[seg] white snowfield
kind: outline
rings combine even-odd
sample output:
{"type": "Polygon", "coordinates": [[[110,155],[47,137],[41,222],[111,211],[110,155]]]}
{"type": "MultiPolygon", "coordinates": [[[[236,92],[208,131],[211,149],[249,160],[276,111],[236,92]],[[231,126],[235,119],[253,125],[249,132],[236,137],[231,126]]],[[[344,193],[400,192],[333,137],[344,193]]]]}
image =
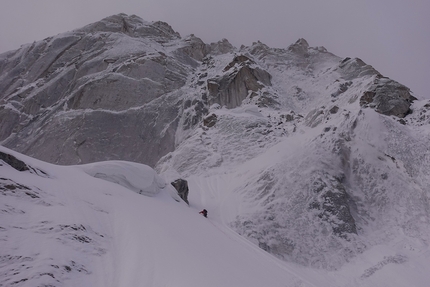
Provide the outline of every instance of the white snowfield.
{"type": "Polygon", "coordinates": [[[226,223],[242,208],[234,189],[244,170],[211,177],[190,176],[190,206],[179,200],[173,187],[162,179],[148,166],[134,163],[117,161],[102,162],[79,166],[58,166],[42,162],[17,153],[1,146],[0,152],[12,155],[21,160],[32,168],[28,171],[19,171],[0,160],[0,286],[57,286],[120,287],[203,286],[208,287],[313,286],[324,287],[347,286],[428,286],[429,279],[430,253],[428,247],[405,237],[387,245],[381,244],[355,258],[338,271],[328,271],[309,268],[281,261],[259,248],[230,229],[226,223]],[[197,213],[203,208],[207,208],[209,212],[207,219],[197,213]]]}

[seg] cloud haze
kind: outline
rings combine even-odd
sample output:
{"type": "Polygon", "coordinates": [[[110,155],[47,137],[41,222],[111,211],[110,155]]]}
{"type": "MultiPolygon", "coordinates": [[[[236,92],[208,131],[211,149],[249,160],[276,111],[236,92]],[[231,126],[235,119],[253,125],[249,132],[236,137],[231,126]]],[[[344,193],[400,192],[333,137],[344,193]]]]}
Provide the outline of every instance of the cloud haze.
{"type": "Polygon", "coordinates": [[[342,57],[359,57],[385,75],[406,85],[420,98],[430,98],[430,92],[426,85],[430,75],[430,16],[430,0],[360,0],[267,0],[263,1],[249,0],[214,0],[127,0],[123,1],[103,0],[76,0],[72,1],[56,0],[0,0],[0,53],[17,48],[21,45],[81,27],[111,15],[122,12],[139,16],[148,21],[162,20],[168,23],[183,36],[193,33],[207,43],[226,38],[234,45],[238,47],[242,44],[248,45],[258,40],[272,47],[286,47],[300,38],[305,38],[311,46],[324,46],[331,52],[342,57]]]}

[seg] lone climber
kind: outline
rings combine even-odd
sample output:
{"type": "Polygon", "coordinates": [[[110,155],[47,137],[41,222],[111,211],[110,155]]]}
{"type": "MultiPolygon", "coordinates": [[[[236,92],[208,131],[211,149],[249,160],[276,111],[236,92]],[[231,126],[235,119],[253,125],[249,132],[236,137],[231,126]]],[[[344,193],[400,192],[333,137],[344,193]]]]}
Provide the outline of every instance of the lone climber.
{"type": "Polygon", "coordinates": [[[208,210],[204,209],[198,213],[201,214],[206,218],[207,218],[207,211],[208,210]]]}

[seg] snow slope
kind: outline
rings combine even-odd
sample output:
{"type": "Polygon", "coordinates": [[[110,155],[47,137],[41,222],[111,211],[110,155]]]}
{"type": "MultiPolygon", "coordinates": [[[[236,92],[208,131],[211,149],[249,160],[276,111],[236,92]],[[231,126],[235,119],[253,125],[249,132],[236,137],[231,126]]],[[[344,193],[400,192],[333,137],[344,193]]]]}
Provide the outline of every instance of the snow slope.
{"type": "MultiPolygon", "coordinates": [[[[382,287],[395,286],[427,286],[430,279],[428,269],[430,262],[430,250],[427,242],[418,236],[411,235],[401,230],[394,231],[390,229],[389,240],[382,242],[376,236],[367,234],[372,240],[379,241],[366,250],[365,248],[358,254],[352,254],[347,263],[336,270],[329,271],[321,269],[303,268],[298,273],[305,278],[313,278],[317,281],[311,281],[316,286],[378,286],[382,287]]],[[[227,172],[211,176],[201,176],[193,175],[188,178],[191,190],[198,193],[190,193],[190,202],[198,205],[207,207],[217,226],[223,226],[235,233],[231,224],[239,216],[247,217],[247,215],[264,210],[254,198],[251,202],[246,194],[241,193],[241,185],[254,175],[258,174],[259,166],[275,161],[275,156],[287,145],[283,144],[273,149],[274,157],[257,158],[258,164],[248,162],[235,172],[227,172]]],[[[250,241],[242,240],[248,244],[253,244],[255,249],[260,243],[256,240],[252,240],[253,234],[244,234],[250,241]]],[[[332,254],[332,260],[337,260],[342,256],[341,249],[339,252],[332,254]]],[[[297,270],[298,266],[278,261],[281,264],[297,270]]],[[[313,239],[317,245],[319,239],[316,235],[313,239]]],[[[418,219],[427,224],[424,216],[418,219]]],[[[250,229],[251,232],[258,232],[258,229],[250,229]]],[[[302,237],[303,242],[310,238],[302,237]]],[[[380,232],[387,232],[386,228],[380,232]]]]}
{"type": "Polygon", "coordinates": [[[426,270],[430,263],[428,248],[406,237],[397,239],[394,243],[376,245],[337,271],[328,271],[309,268],[279,260],[236,233],[225,223],[234,218],[241,206],[232,189],[240,184],[242,174],[252,172],[252,168],[244,168],[236,173],[227,173],[210,177],[195,176],[189,178],[190,188],[190,207],[178,199],[174,189],[147,166],[128,162],[111,161],[78,166],[58,166],[42,162],[1,147],[0,152],[11,155],[25,162],[31,169],[20,172],[1,160],[0,173],[1,206],[0,229],[1,243],[0,256],[0,286],[231,286],[398,286],[425,286],[430,278],[426,270]],[[197,213],[203,206],[209,210],[208,220],[197,213]]]}
{"type": "Polygon", "coordinates": [[[148,166],[124,162],[107,162],[81,166],[56,166],[35,160],[1,147],[1,152],[13,155],[32,167],[47,173],[43,176],[27,171],[18,171],[2,161],[1,170],[1,245],[0,286],[241,286],[316,286],[293,269],[252,245],[224,226],[215,218],[206,219],[198,214],[195,202],[190,209],[185,203],[174,200],[171,195],[173,187],[165,184],[148,166]],[[122,182],[118,184],[88,175],[88,170],[106,174],[106,169],[112,174],[123,175],[122,182]],[[157,188],[157,192],[151,197],[141,195],[123,186],[126,181],[128,185],[157,188]]]}

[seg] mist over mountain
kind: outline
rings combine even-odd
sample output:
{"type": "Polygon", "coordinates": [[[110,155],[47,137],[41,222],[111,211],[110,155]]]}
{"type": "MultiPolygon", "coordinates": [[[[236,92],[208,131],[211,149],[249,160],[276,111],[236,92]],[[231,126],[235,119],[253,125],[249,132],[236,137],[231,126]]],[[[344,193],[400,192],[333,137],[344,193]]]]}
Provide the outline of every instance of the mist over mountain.
{"type": "MultiPolygon", "coordinates": [[[[310,47],[304,38],[284,49],[274,49],[258,41],[249,46],[234,47],[226,39],[208,44],[193,35],[182,37],[165,22],[147,22],[134,15],[117,14],[76,30],[57,35],[0,55],[0,144],[5,147],[0,158],[2,169],[15,165],[7,149],[47,162],[59,165],[74,165],[116,160],[135,162],[149,167],[120,164],[79,167],[91,176],[124,186],[131,191],[154,197],[169,182],[181,178],[188,180],[190,191],[189,205],[180,205],[184,209],[206,209],[222,232],[228,230],[290,265],[309,268],[303,273],[328,281],[319,285],[297,278],[280,286],[404,286],[402,279],[417,287],[428,279],[420,267],[429,263],[430,183],[430,100],[422,100],[405,86],[382,75],[370,65],[357,58],[340,58],[321,47],[310,47]],[[152,168],[161,176],[159,180],[129,181],[130,173],[121,173],[122,167],[138,178],[143,173],[158,178],[152,168]],[[142,189],[148,182],[154,183],[148,192],[142,189]]],[[[14,178],[1,174],[2,197],[13,201],[4,204],[1,232],[6,235],[14,233],[11,222],[12,214],[29,211],[17,208],[23,199],[29,207],[39,203],[17,193],[43,191],[43,187],[32,183],[31,176],[25,175],[25,184],[19,182],[18,171],[49,178],[51,173],[32,168],[21,171],[14,167],[14,178]]],[[[96,221],[52,227],[69,239],[74,231],[85,232],[102,259],[112,252],[107,238],[98,238],[96,221]]],[[[26,255],[16,258],[13,250],[24,250],[19,245],[1,251],[3,284],[10,284],[13,272],[5,267],[12,260],[19,265],[26,255]]],[[[63,266],[87,271],[74,261],[63,266]]],[[[167,282],[160,279],[143,286],[159,286],[167,282]]],[[[111,262],[104,261],[97,268],[109,270],[111,262]]],[[[155,225],[158,219],[145,214],[145,220],[155,225]]],[[[63,286],[65,273],[61,279],[52,286],[63,286]]],[[[17,286],[33,286],[17,279],[17,286]]],[[[111,233],[110,238],[122,238],[120,233],[111,233]]],[[[48,188],[45,196],[57,198],[48,188]]],[[[97,197],[90,200],[96,207],[97,197]]],[[[117,283],[126,281],[115,276],[117,283]]]]}

